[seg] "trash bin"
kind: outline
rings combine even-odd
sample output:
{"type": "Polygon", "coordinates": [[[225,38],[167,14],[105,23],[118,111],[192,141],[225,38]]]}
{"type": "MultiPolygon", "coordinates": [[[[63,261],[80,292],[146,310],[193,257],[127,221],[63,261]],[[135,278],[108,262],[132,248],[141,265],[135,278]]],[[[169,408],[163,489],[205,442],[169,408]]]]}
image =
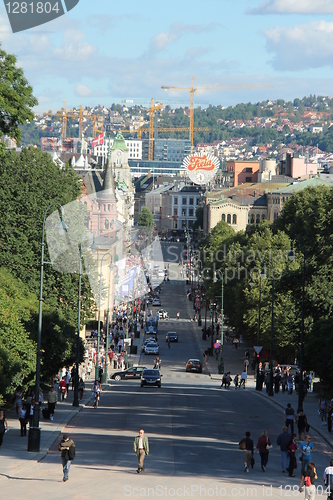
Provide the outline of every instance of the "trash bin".
{"type": "Polygon", "coordinates": [[[28,451],[33,452],[39,452],[40,450],[40,428],[38,427],[31,427],[30,429],[29,427],[28,438],[28,451]]]}
{"type": "Polygon", "coordinates": [[[133,354],[135,354],[136,356],[137,352],[137,346],[135,345],[131,345],[130,349],[130,353],[133,354]]]}

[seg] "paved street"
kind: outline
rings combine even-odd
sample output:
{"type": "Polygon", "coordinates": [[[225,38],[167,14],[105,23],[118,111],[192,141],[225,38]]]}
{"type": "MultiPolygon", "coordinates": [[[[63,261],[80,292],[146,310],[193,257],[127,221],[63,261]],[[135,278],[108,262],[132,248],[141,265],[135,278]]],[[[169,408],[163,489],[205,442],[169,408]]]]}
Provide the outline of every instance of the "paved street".
{"type": "MultiPolygon", "coordinates": [[[[161,304],[169,313],[170,320],[159,321],[160,357],[162,361],[162,388],[140,388],[140,381],[112,382],[104,387],[99,409],[92,409],[88,389],[80,411],[74,410],[69,402],[58,404],[54,422],[43,422],[43,449],[37,458],[26,452],[26,438],[19,438],[19,423],[10,417],[10,432],[6,434],[0,456],[0,484],[1,498],[19,499],[87,499],[104,497],[118,500],[126,498],[248,498],[289,498],[295,495],[291,490],[300,483],[300,466],[296,471],[296,478],[289,478],[281,472],[280,451],[276,444],[277,435],[282,431],[284,408],[289,400],[296,410],[297,397],[279,394],[271,398],[255,391],[253,377],[249,377],[248,385],[245,390],[220,389],[221,376],[217,375],[217,363],[214,357],[210,358],[202,374],[185,373],[185,363],[189,357],[198,357],[203,361],[202,352],[211,342],[202,340],[201,329],[190,319],[193,315],[192,303],[186,299],[186,285],[184,280],[172,279],[167,283],[162,283],[161,304]],[[257,453],[255,468],[248,474],[243,472],[242,452],[238,451],[238,443],[246,431],[250,429],[255,445],[262,429],[266,429],[273,444],[265,474],[260,469],[260,458],[257,453]],[[70,471],[70,481],[63,483],[58,447],[59,433],[65,429],[76,442],[77,454],[70,471]],[[150,454],[145,461],[146,471],[140,475],[136,474],[137,460],[133,450],[133,439],[142,426],[149,438],[150,454]],[[175,330],[179,335],[179,343],[172,343],[170,349],[165,341],[165,333],[175,330]],[[179,321],[175,318],[178,310],[182,313],[179,321]]],[[[317,400],[315,394],[309,394],[304,405],[311,428],[310,432],[315,448],[313,459],[316,464],[319,478],[317,484],[323,486],[322,473],[333,454],[331,437],[316,416],[317,400]]],[[[233,374],[242,370],[245,346],[236,350],[226,343],[224,351],[225,369],[233,374]]],[[[152,367],[154,356],[137,355],[136,361],[152,367]]],[[[170,276],[177,276],[179,265],[170,263],[170,276]]],[[[143,334],[137,341],[140,349],[143,334]]]]}

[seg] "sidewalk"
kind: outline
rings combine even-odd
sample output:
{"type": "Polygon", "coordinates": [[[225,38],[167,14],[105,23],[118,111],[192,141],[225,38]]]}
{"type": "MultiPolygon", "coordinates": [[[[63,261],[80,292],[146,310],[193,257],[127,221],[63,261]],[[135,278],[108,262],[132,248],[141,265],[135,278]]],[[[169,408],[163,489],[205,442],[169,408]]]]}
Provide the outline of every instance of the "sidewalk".
{"type": "MultiPolygon", "coordinates": [[[[333,434],[328,433],[327,426],[323,426],[318,414],[319,395],[309,391],[304,401],[303,407],[307,417],[310,428],[310,433],[314,431],[328,444],[333,448],[333,434]]],[[[249,349],[250,353],[253,351],[253,346],[242,343],[238,345],[238,349],[233,348],[230,341],[223,346],[224,373],[230,371],[232,378],[238,373],[241,374],[244,366],[245,354],[246,349],[249,349]]],[[[272,404],[280,408],[282,413],[289,402],[297,413],[298,397],[295,390],[291,396],[286,392],[283,394],[281,390],[277,395],[275,392],[273,397],[269,396],[264,386],[262,391],[255,391],[256,382],[252,374],[248,374],[246,389],[254,392],[256,396],[266,398],[272,404]]],[[[204,326],[204,315],[202,318],[202,326],[198,326],[197,322],[192,321],[193,315],[193,301],[185,299],[187,303],[186,308],[186,312],[191,323],[195,336],[196,342],[200,352],[203,353],[207,347],[211,347],[211,336],[205,340],[202,339],[202,329],[204,326]]],[[[206,368],[212,380],[215,380],[219,387],[221,384],[222,375],[218,373],[218,362],[215,355],[209,357],[206,364],[202,355],[203,364],[206,368]]],[[[184,283],[184,296],[186,297],[188,286],[184,283]]],[[[232,382],[230,390],[236,390],[232,382]]],[[[207,317],[207,327],[210,323],[210,318],[207,317]]],[[[251,368],[247,371],[251,373],[251,368]]]]}

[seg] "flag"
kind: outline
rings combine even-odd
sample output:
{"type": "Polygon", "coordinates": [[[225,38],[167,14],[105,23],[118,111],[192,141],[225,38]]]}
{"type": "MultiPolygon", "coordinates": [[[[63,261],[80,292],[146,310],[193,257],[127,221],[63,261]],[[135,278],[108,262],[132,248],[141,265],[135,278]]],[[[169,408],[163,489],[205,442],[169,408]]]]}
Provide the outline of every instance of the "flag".
{"type": "Polygon", "coordinates": [[[92,147],[98,146],[99,145],[103,145],[104,141],[104,133],[101,134],[94,139],[92,141],[92,147]]]}

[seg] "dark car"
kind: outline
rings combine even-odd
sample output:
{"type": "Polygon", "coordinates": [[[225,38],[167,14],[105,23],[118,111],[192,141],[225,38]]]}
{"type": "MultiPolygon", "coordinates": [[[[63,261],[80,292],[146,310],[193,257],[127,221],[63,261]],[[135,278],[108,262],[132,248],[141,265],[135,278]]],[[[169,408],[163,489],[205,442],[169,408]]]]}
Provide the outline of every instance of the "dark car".
{"type": "Polygon", "coordinates": [[[186,372],[193,372],[202,373],[202,365],[199,359],[189,359],[186,364],[186,372]]]}
{"type": "Polygon", "coordinates": [[[178,342],[178,334],[175,332],[168,332],[166,335],[166,342],[170,341],[171,342],[178,342]]]}
{"type": "Polygon", "coordinates": [[[137,367],[132,367],[127,369],[123,371],[115,372],[112,374],[111,379],[113,379],[117,381],[123,380],[134,379],[140,379],[143,372],[146,367],[144,366],[135,366],[137,367]]]}
{"type": "Polygon", "coordinates": [[[162,375],[161,375],[159,370],[157,369],[150,369],[146,368],[142,373],[141,378],[141,387],[146,386],[154,386],[154,385],[160,388],[161,386],[161,379],[162,375]]]}

